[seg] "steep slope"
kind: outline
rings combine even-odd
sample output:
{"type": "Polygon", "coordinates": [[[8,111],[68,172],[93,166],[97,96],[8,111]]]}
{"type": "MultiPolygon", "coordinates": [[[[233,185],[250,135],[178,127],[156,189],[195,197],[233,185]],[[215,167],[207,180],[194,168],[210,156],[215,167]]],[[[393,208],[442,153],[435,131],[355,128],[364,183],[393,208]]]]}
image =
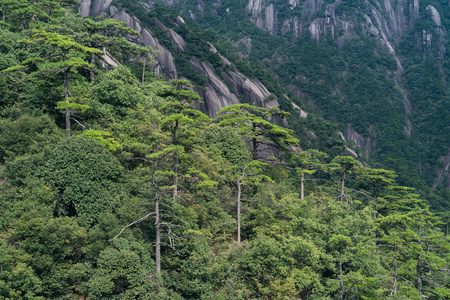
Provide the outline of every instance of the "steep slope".
{"type": "Polygon", "coordinates": [[[82,1],[80,9],[83,15],[110,17],[123,21],[141,33],[138,42],[159,50],[157,62],[152,66],[154,72],[168,78],[187,78],[195,83],[195,89],[205,101],[196,107],[214,117],[221,107],[240,102],[247,102],[267,107],[278,105],[292,113],[289,123],[301,138],[301,148],[315,147],[331,153],[352,144],[360,148],[354,153],[348,147],[346,152],[365,160],[371,165],[396,170],[402,184],[417,187],[426,195],[432,191],[449,189],[447,160],[450,144],[450,131],[448,119],[450,108],[447,83],[448,67],[446,31],[448,8],[446,4],[435,1],[364,1],[356,0],[351,2],[311,0],[269,1],[258,0],[148,1],[125,0],[119,1],[82,1]]]}
{"type": "MultiPolygon", "coordinates": [[[[151,47],[159,52],[156,61],[151,67],[157,76],[162,75],[166,79],[189,79],[196,83],[194,89],[203,99],[203,103],[197,104],[199,109],[208,114],[213,118],[221,108],[233,104],[241,103],[239,99],[259,106],[268,107],[279,106],[275,96],[271,94],[263,84],[258,79],[250,79],[234,69],[229,61],[223,57],[220,59],[216,49],[211,44],[207,51],[215,55],[219,66],[227,66],[228,70],[220,75],[208,60],[203,60],[195,56],[189,56],[189,66],[183,65],[191,72],[178,72],[176,62],[180,63],[183,59],[182,55],[188,46],[183,37],[172,29],[167,27],[155,17],[148,17],[144,25],[140,19],[113,5],[112,1],[94,0],[81,0],[80,5],[80,12],[82,16],[113,18],[119,21],[127,23],[129,27],[141,33],[135,42],[151,47]],[[155,32],[160,33],[159,38],[166,38],[166,47],[159,40],[155,32]],[[172,48],[170,52],[167,48],[167,42],[172,48]],[[189,76],[194,71],[196,76],[189,76]],[[233,92],[227,85],[232,86],[233,92]]],[[[184,27],[184,31],[189,31],[183,19],[179,16],[172,25],[179,27],[184,27]]],[[[142,3],[140,9],[145,12],[151,11],[151,5],[142,3]]]]}
{"type": "MultiPolygon", "coordinates": [[[[230,58],[234,50],[237,54],[234,61],[244,58],[252,64],[253,69],[263,68],[271,72],[286,90],[288,95],[298,106],[307,111],[316,111],[329,120],[337,123],[348,139],[354,141],[372,164],[380,163],[385,167],[393,168],[399,173],[402,183],[421,187],[423,181],[429,187],[450,189],[445,177],[447,165],[445,160],[450,144],[450,132],[448,115],[450,111],[447,80],[448,72],[446,50],[448,46],[447,29],[448,3],[443,1],[393,0],[365,0],[343,1],[304,0],[274,1],[265,0],[227,1],[159,1],[174,7],[184,15],[193,19],[204,28],[216,30],[223,38],[222,43],[233,49],[227,53],[230,58]]],[[[225,47],[217,49],[226,52],[225,47]]]]}

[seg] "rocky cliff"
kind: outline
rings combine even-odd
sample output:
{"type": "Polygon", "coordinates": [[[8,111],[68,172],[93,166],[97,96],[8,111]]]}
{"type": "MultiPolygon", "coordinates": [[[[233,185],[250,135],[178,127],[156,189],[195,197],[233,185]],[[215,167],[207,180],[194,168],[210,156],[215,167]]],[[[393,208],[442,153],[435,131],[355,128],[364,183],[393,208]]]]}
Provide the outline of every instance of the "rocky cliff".
{"type": "MultiPolygon", "coordinates": [[[[422,144],[429,150],[418,155],[423,157],[414,162],[423,171],[422,160],[429,160],[428,155],[433,155],[433,163],[429,165],[428,174],[435,177],[436,182],[440,182],[447,167],[446,150],[450,145],[448,130],[440,131],[433,128],[433,111],[439,110],[442,119],[449,113],[449,104],[440,104],[435,109],[436,103],[448,103],[448,99],[437,91],[447,89],[446,51],[447,39],[447,31],[443,19],[447,14],[448,3],[440,1],[400,0],[356,0],[352,1],[332,0],[287,0],[283,1],[257,0],[232,1],[206,0],[201,1],[201,13],[192,1],[179,0],[170,4],[186,15],[195,15],[198,23],[202,16],[212,15],[238,24],[243,17],[249,19],[258,29],[283,38],[287,47],[275,47],[261,55],[261,50],[265,49],[264,41],[257,41],[254,31],[240,27],[241,34],[236,31],[234,43],[237,47],[239,56],[250,60],[259,58],[264,68],[269,67],[273,73],[290,79],[286,84],[287,88],[297,96],[307,101],[314,110],[321,101],[321,109],[328,110],[327,105],[324,100],[315,96],[337,99],[334,111],[327,111],[329,119],[351,119],[340,125],[348,140],[355,142],[361,149],[364,157],[369,158],[376,152],[393,147],[387,145],[386,135],[395,136],[404,140],[404,144],[422,144]],[[351,62],[344,55],[340,58],[346,62],[333,72],[340,77],[327,79],[335,82],[329,91],[330,96],[319,93],[311,93],[311,89],[321,89],[326,76],[313,80],[314,72],[305,69],[308,63],[298,64],[289,56],[302,57],[291,53],[286,55],[286,49],[295,48],[296,42],[301,40],[305,44],[305,36],[320,44],[329,45],[330,38],[336,42],[340,51],[354,47],[359,51],[371,51],[377,61],[384,52],[392,59],[394,66],[384,71],[394,88],[391,94],[398,93],[399,97],[384,95],[385,100],[377,99],[374,92],[372,100],[361,102],[353,101],[353,106],[339,109],[355,94],[351,87],[357,77],[357,81],[367,77],[372,83],[382,72],[383,66],[381,61],[370,64],[366,70],[360,68],[359,63],[351,62]],[[391,128],[381,129],[380,120],[368,117],[375,114],[374,109],[379,110],[378,116],[384,114],[397,115],[401,126],[397,126],[397,133],[393,134],[391,128]],[[435,146],[429,139],[430,130],[441,142],[439,156],[433,150],[435,146]],[[363,127],[351,118],[368,119],[363,127]],[[372,101],[386,102],[383,106],[373,106],[372,101]],[[286,68],[297,73],[286,77],[286,68]],[[393,102],[401,100],[402,110],[393,102]],[[379,75],[371,75],[369,73],[376,69],[379,75]],[[343,113],[347,113],[349,118],[341,118],[343,113]],[[444,167],[439,166],[438,160],[444,163],[444,167]],[[347,75],[349,71],[356,72],[351,76],[347,75]],[[380,138],[386,141],[379,144],[380,138]],[[342,91],[349,85],[348,91],[342,91]],[[438,84],[436,77],[441,77],[438,84]],[[437,73],[432,69],[437,67],[437,73]]],[[[328,62],[314,64],[317,74],[323,74],[322,69],[328,62]]],[[[233,86],[232,73],[222,77],[229,86],[233,86]]],[[[368,84],[353,86],[360,90],[365,88],[368,84]]],[[[405,148],[403,152],[409,151],[413,153],[418,150],[409,150],[405,148]]],[[[207,28],[215,26],[206,23],[207,28]]]]}
{"type": "MultiPolygon", "coordinates": [[[[193,68],[206,79],[205,86],[195,86],[194,89],[203,99],[203,103],[198,103],[197,108],[214,118],[219,110],[223,107],[233,104],[240,103],[239,99],[264,107],[268,107],[279,106],[275,96],[270,93],[265,86],[261,84],[258,80],[247,78],[239,72],[229,71],[227,73],[217,74],[210,62],[201,60],[193,55],[189,62],[193,68]],[[227,84],[233,87],[231,91],[227,84]]],[[[174,56],[168,49],[161,44],[150,29],[143,26],[140,20],[124,11],[119,9],[111,4],[112,0],[80,0],[80,12],[82,16],[113,18],[119,21],[127,23],[129,27],[139,32],[140,36],[134,42],[149,46],[158,51],[157,60],[151,67],[157,76],[162,75],[167,80],[179,78],[174,56]]],[[[181,53],[185,51],[186,43],[183,38],[172,29],[167,27],[156,18],[151,18],[154,25],[166,33],[177,50],[181,53]]],[[[170,5],[176,4],[176,1],[165,1],[165,4],[170,5]]],[[[176,21],[180,24],[184,23],[184,20],[179,16],[176,21]]],[[[151,9],[151,6],[143,4],[143,9],[151,9]]],[[[231,64],[225,57],[221,56],[225,63],[231,64]]],[[[279,120],[279,122],[287,126],[286,121],[279,120]]],[[[217,50],[212,46],[210,51],[217,52],[217,50]]]]}
{"type": "MultiPolygon", "coordinates": [[[[418,0],[326,0],[287,0],[283,1],[261,0],[228,1],[212,0],[167,0],[140,2],[143,10],[151,10],[157,2],[174,8],[179,15],[172,24],[157,16],[151,20],[152,28],[147,28],[125,10],[114,7],[109,0],[82,1],[80,7],[82,15],[110,17],[126,22],[130,27],[141,33],[138,42],[159,50],[157,62],[152,66],[154,71],[168,79],[183,77],[186,67],[179,64],[180,55],[186,58],[185,63],[204,81],[194,88],[205,100],[196,107],[213,117],[224,106],[242,101],[267,107],[278,105],[282,99],[302,111],[305,120],[315,112],[337,124],[346,141],[352,141],[361,148],[360,155],[365,158],[394,161],[401,170],[406,163],[415,167],[430,187],[444,181],[447,165],[447,150],[450,145],[448,129],[441,130],[434,125],[434,120],[444,120],[449,113],[446,61],[447,33],[445,8],[448,4],[433,0],[424,3],[418,0]],[[219,68],[216,60],[208,60],[208,55],[191,52],[188,38],[174,27],[185,23],[183,19],[192,18],[203,28],[217,30],[224,39],[207,47],[217,54],[222,63],[219,68]],[[259,77],[260,81],[247,69],[238,70],[232,62],[238,65],[239,59],[249,60],[255,68],[261,67],[273,79],[259,77]],[[272,84],[270,90],[260,82],[272,84]],[[219,47],[225,43],[229,49],[219,47]]],[[[306,139],[316,139],[317,133],[312,127],[304,130],[306,139]]],[[[408,172],[403,172],[404,178],[409,178],[408,172]]]]}

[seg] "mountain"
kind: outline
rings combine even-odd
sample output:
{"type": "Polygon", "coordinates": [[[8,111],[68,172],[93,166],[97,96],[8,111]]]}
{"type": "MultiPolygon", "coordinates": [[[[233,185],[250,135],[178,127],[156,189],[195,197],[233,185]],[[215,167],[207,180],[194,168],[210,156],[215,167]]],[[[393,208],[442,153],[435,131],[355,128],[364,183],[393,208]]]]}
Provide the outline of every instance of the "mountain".
{"type": "MultiPolygon", "coordinates": [[[[428,191],[449,189],[450,141],[448,83],[447,32],[449,8],[447,2],[431,1],[327,1],[313,0],[267,1],[259,0],[237,1],[151,1],[147,2],[127,1],[98,1],[82,1],[80,9],[83,15],[111,17],[126,22],[141,33],[139,41],[160,51],[154,70],[166,78],[187,78],[196,83],[196,89],[205,101],[198,108],[212,116],[222,107],[242,101],[269,107],[277,105],[293,113],[289,123],[303,138],[303,148],[312,145],[320,129],[310,121],[303,120],[298,116],[315,115],[336,125],[347,141],[357,146],[360,158],[372,165],[390,168],[397,172],[402,183],[428,191]]],[[[337,140],[341,133],[329,131],[337,140]]]]}
{"type": "MultiPolygon", "coordinates": [[[[333,3],[307,3],[303,19],[302,3],[229,1],[217,2],[169,2],[46,0],[0,0],[0,267],[0,299],[276,299],[449,299],[450,293],[449,193],[446,189],[447,176],[437,159],[447,152],[447,112],[446,57],[438,59],[447,45],[443,25],[441,39],[434,39],[435,31],[426,31],[424,46],[421,25],[436,29],[437,14],[420,15],[398,40],[382,39],[376,25],[367,32],[367,22],[357,2],[335,5],[335,27],[328,26],[325,9],[333,3]],[[313,17],[307,9],[319,9],[313,17]]],[[[446,22],[440,6],[431,3],[440,14],[441,24],[446,22]]]]}
{"type": "MultiPolygon", "coordinates": [[[[212,117],[223,107],[240,102],[239,98],[251,103],[268,108],[279,106],[275,98],[258,79],[250,79],[239,72],[231,69],[218,75],[210,61],[196,56],[191,56],[188,61],[183,61],[191,73],[195,73],[200,79],[179,72],[179,68],[184,66],[177,65],[177,61],[183,60],[177,56],[185,52],[186,42],[183,37],[171,28],[166,27],[162,22],[155,17],[149,18],[147,26],[143,25],[141,20],[114,6],[111,1],[81,1],[80,12],[82,16],[86,16],[111,18],[127,23],[129,27],[139,32],[140,36],[136,42],[151,47],[159,52],[157,56],[157,62],[151,67],[157,76],[162,75],[166,79],[188,78],[198,83],[194,89],[203,99],[203,103],[198,103],[198,108],[212,117]],[[172,48],[172,53],[156,38],[155,29],[169,38],[172,48]]],[[[214,46],[210,44],[206,50],[208,55],[212,55],[213,59],[220,60],[220,65],[232,65],[225,57],[220,56],[214,46]]],[[[182,27],[186,26],[183,18],[177,17],[172,25],[182,27]]],[[[148,5],[142,5],[141,9],[145,11],[152,8],[148,5]]]]}
{"type": "Polygon", "coordinates": [[[448,160],[450,142],[448,84],[448,59],[446,55],[449,3],[436,1],[322,1],[310,0],[272,1],[250,0],[246,1],[199,1],[197,5],[189,1],[161,1],[165,4],[173,6],[177,11],[196,20],[203,28],[216,30],[239,50],[239,55],[251,61],[256,67],[265,68],[281,81],[290,92],[300,98],[298,105],[308,111],[317,109],[324,118],[337,123],[348,139],[354,141],[361,149],[363,156],[387,164],[398,171],[405,182],[417,184],[411,177],[418,175],[417,181],[421,180],[434,189],[440,186],[450,188],[447,173],[449,167],[448,160]],[[248,26],[249,21],[261,31],[248,26]]]}

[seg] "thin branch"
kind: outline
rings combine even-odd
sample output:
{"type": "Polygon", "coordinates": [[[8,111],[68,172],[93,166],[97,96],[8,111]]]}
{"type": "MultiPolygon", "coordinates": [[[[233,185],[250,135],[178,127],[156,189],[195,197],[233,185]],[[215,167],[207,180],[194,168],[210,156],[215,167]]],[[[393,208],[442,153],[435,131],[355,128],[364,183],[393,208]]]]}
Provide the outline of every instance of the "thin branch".
{"type": "Polygon", "coordinates": [[[77,119],[71,117],[70,119],[72,119],[74,121],[84,129],[82,130],[86,130],[89,129],[90,131],[90,128],[88,128],[77,120],[77,119]]]}
{"type": "Polygon", "coordinates": [[[119,234],[114,237],[115,239],[122,234],[122,233],[126,228],[130,227],[135,224],[137,224],[145,220],[151,216],[152,215],[156,214],[156,212],[152,212],[148,214],[140,219],[137,220],[124,227],[119,233],[119,234]]]}
{"type": "Polygon", "coordinates": [[[431,293],[437,296],[441,299],[445,299],[443,297],[431,290],[425,289],[423,287],[422,291],[426,291],[431,293]]]}
{"type": "Polygon", "coordinates": [[[185,226],[173,224],[165,222],[160,223],[161,226],[173,227],[186,228],[184,229],[188,228],[185,226]]]}
{"type": "MultiPolygon", "coordinates": [[[[348,188],[345,187],[344,189],[352,191],[358,193],[362,194],[369,198],[373,200],[377,200],[376,199],[369,195],[363,192],[355,190],[348,188]]],[[[340,188],[328,187],[323,187],[321,188],[331,189],[340,190],[340,188]]]]}

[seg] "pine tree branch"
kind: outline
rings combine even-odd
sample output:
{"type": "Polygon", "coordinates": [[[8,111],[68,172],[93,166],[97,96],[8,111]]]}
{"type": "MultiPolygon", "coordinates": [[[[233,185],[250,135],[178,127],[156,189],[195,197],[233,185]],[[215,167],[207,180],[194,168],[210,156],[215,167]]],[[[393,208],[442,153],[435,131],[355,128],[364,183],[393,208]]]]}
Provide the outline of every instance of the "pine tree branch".
{"type": "Polygon", "coordinates": [[[119,234],[114,237],[114,239],[115,239],[120,236],[125,229],[132,226],[132,225],[137,224],[147,219],[152,215],[156,214],[156,212],[152,212],[143,217],[131,223],[123,228],[119,233],[119,234]]]}

